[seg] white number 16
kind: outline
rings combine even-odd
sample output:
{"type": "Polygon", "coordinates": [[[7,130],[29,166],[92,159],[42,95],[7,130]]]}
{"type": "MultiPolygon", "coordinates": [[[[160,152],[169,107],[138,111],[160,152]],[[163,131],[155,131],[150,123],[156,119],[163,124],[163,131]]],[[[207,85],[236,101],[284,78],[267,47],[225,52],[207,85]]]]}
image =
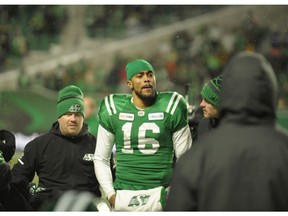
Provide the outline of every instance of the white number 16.
{"type": "MultiPolygon", "coordinates": [[[[146,138],[145,135],[147,130],[151,130],[154,133],[160,133],[160,130],[158,126],[154,123],[144,123],[139,127],[138,136],[138,148],[141,153],[146,154],[154,154],[159,148],[159,143],[156,139],[152,138],[146,138]],[[152,148],[147,149],[145,148],[147,144],[152,144],[152,148]]],[[[133,150],[131,147],[131,134],[132,124],[131,122],[127,122],[122,126],[122,130],[124,134],[124,147],[122,148],[122,152],[125,153],[129,154],[133,154],[133,150]]]]}

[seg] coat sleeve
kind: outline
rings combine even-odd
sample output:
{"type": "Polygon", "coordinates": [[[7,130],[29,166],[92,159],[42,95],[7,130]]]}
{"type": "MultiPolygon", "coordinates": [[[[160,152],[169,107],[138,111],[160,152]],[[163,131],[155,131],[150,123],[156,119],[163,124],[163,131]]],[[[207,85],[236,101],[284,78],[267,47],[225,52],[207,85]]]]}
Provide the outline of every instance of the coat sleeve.
{"type": "Polygon", "coordinates": [[[8,187],[12,179],[12,177],[9,165],[4,162],[5,163],[0,163],[0,190],[4,189],[8,187]]]}
{"type": "Polygon", "coordinates": [[[30,142],[25,146],[24,151],[22,155],[18,160],[16,164],[13,167],[11,173],[12,171],[12,184],[19,190],[23,193],[25,197],[29,196],[28,184],[33,181],[34,176],[37,169],[36,165],[37,163],[37,154],[38,156],[36,143],[34,140],[30,142]]]}

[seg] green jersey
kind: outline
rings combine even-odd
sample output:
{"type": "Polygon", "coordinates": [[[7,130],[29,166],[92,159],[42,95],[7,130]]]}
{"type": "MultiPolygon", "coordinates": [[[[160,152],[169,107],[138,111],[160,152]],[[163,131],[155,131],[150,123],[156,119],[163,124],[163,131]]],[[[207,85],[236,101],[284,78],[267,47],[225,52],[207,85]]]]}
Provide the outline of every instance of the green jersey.
{"type": "MultiPolygon", "coordinates": [[[[125,94],[112,94],[104,98],[100,105],[99,114],[100,125],[106,130],[115,136],[114,142],[116,146],[116,178],[114,184],[115,189],[126,189],[135,190],[146,189],[161,186],[168,186],[172,174],[175,146],[173,138],[173,134],[187,126],[187,103],[183,97],[176,92],[162,92],[157,94],[155,103],[144,110],[137,109],[132,101],[132,96],[125,94]]],[[[190,136],[189,130],[184,130],[189,133],[190,136]]],[[[189,143],[186,145],[190,147],[189,143]]]]}

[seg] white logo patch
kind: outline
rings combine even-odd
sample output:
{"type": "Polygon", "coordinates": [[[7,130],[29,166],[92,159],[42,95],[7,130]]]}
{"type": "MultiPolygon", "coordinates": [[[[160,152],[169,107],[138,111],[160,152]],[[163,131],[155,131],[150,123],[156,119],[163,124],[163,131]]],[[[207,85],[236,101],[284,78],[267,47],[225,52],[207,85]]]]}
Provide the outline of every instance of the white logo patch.
{"type": "Polygon", "coordinates": [[[133,121],[134,119],[134,114],[126,113],[121,113],[120,112],[119,117],[120,120],[124,120],[133,121]]]}
{"type": "Polygon", "coordinates": [[[164,113],[162,112],[158,113],[152,113],[148,114],[148,119],[151,120],[163,120],[164,118],[164,113]]]}
{"type": "Polygon", "coordinates": [[[80,112],[81,110],[81,105],[79,104],[74,104],[73,106],[72,104],[68,111],[71,112],[80,112]]]}
{"type": "Polygon", "coordinates": [[[83,160],[88,161],[93,161],[94,155],[95,154],[90,154],[88,153],[84,155],[83,160]]]}
{"type": "Polygon", "coordinates": [[[138,114],[138,116],[143,117],[145,114],[145,112],[143,111],[139,111],[138,114]]]}

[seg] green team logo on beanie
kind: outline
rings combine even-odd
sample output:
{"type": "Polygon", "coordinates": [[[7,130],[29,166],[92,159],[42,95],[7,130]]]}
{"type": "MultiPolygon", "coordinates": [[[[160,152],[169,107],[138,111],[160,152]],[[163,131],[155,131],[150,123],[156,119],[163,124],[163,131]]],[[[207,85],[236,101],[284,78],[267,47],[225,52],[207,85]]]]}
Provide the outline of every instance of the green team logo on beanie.
{"type": "Polygon", "coordinates": [[[72,104],[68,111],[71,112],[81,112],[81,105],[79,104],[74,104],[73,106],[72,104]]]}
{"type": "Polygon", "coordinates": [[[84,118],[84,104],[83,93],[79,87],[72,85],[70,85],[66,87],[59,91],[57,106],[57,115],[59,119],[62,115],[63,115],[69,112],[76,112],[81,113],[84,118]]]}
{"type": "Polygon", "coordinates": [[[131,80],[133,76],[134,76],[138,73],[142,71],[146,71],[146,70],[154,72],[154,70],[151,64],[145,60],[141,59],[137,59],[137,60],[131,62],[127,64],[126,69],[126,75],[128,80],[131,80]]]}
{"type": "Polygon", "coordinates": [[[201,92],[201,96],[207,101],[211,104],[216,107],[218,107],[220,98],[219,95],[220,95],[220,91],[223,79],[222,75],[219,76],[211,80],[207,83],[204,86],[201,92]]]}

